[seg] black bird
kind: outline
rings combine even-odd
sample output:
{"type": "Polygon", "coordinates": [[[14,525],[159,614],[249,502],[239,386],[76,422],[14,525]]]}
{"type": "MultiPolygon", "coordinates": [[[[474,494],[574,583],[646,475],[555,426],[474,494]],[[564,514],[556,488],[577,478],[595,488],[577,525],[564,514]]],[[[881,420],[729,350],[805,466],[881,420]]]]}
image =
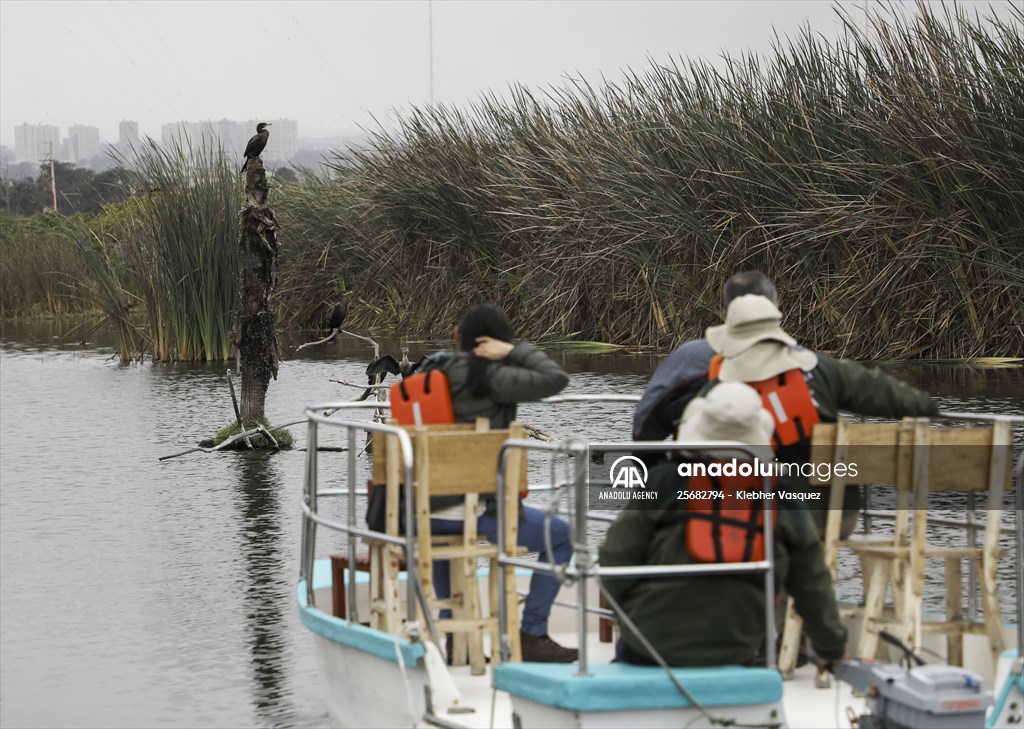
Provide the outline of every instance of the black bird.
{"type": "Polygon", "coordinates": [[[258,158],[266,146],[269,138],[269,131],[265,128],[272,124],[260,122],[257,126],[257,133],[248,142],[244,154],[246,160],[241,169],[242,172],[246,171],[249,159],[253,159],[258,158]]]}
{"type": "MultiPolygon", "coordinates": [[[[371,362],[366,369],[368,384],[372,385],[376,384],[375,379],[377,375],[382,375],[382,379],[388,374],[399,374],[404,378],[414,374],[423,364],[427,358],[426,354],[413,364],[408,358],[408,347],[402,347],[402,361],[396,360],[392,355],[386,354],[371,362]]],[[[373,388],[367,388],[358,400],[365,400],[371,393],[373,388]]]]}
{"type": "Polygon", "coordinates": [[[340,330],[341,327],[348,313],[349,303],[347,298],[343,298],[343,300],[335,305],[331,312],[329,323],[329,328],[332,330],[340,330]]]}
{"type": "Polygon", "coordinates": [[[331,311],[329,319],[329,329],[327,342],[333,340],[341,329],[349,310],[349,299],[351,292],[344,292],[339,302],[335,305],[331,311]]]}

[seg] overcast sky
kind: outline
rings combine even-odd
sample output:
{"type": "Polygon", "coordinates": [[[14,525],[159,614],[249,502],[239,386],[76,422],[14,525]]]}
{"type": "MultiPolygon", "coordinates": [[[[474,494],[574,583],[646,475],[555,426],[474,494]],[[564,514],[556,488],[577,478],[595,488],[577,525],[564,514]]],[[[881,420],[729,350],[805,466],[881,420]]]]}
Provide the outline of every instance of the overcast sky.
{"type": "MultiPolygon", "coordinates": [[[[301,136],[337,135],[389,118],[394,110],[430,102],[433,55],[433,98],[439,102],[463,104],[489,89],[500,92],[516,81],[535,88],[561,84],[568,75],[581,75],[591,81],[620,78],[623,68],[643,69],[650,62],[683,57],[707,57],[770,49],[773,29],[781,35],[795,34],[804,21],[823,34],[834,38],[838,27],[833,3],[816,0],[537,0],[277,1],[71,2],[0,0],[0,143],[13,147],[15,124],[44,123],[60,127],[62,138],[73,123],[98,126],[102,141],[116,142],[119,120],[138,120],[141,134],[159,137],[161,123],[215,119],[297,119],[301,136]]],[[[1024,0],[960,3],[981,10],[992,4],[1001,15],[1024,0]]],[[[864,0],[840,3],[855,17],[863,17],[864,0]]]]}

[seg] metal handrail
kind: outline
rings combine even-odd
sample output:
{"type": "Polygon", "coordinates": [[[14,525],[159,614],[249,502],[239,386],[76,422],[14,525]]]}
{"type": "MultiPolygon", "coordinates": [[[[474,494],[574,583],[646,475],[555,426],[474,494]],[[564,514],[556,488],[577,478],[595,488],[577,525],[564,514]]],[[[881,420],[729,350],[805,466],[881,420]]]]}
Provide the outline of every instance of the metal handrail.
{"type": "Polygon", "coordinates": [[[1024,416],[984,413],[955,412],[947,411],[940,411],[938,417],[950,419],[975,420],[990,422],[1007,422],[1013,424],[1024,424],[1024,416]]]}
{"type": "MultiPolygon", "coordinates": [[[[323,411],[387,408],[387,403],[346,401],[315,405],[304,409],[308,423],[306,477],[304,492],[300,577],[306,579],[307,599],[311,606],[315,604],[312,576],[315,559],[315,528],[317,524],[342,532],[349,536],[347,547],[350,570],[356,565],[355,536],[369,537],[405,547],[406,567],[410,587],[407,591],[407,604],[410,638],[418,639],[418,627],[415,623],[417,597],[423,602],[423,615],[429,631],[433,635],[433,626],[416,570],[414,555],[414,541],[409,535],[398,537],[355,526],[356,492],[354,488],[318,491],[318,453],[317,449],[318,425],[348,429],[348,481],[351,486],[355,481],[356,429],[396,436],[401,453],[406,483],[413,483],[413,449],[408,433],[400,427],[371,421],[351,421],[328,417],[323,411]],[[318,497],[322,495],[343,495],[348,496],[348,524],[321,517],[318,512],[318,497]]],[[[354,578],[347,583],[347,602],[352,612],[349,617],[355,620],[357,608],[354,578]]],[[[406,489],[405,498],[406,523],[412,525],[414,518],[413,489],[406,489]]]]}
{"type": "MultiPolygon", "coordinates": [[[[765,574],[766,628],[766,658],[769,668],[776,664],[776,653],[773,635],[775,624],[774,599],[774,565],[771,558],[741,563],[698,565],[647,565],[604,567],[591,562],[587,546],[582,541],[576,553],[576,568],[507,556],[508,549],[501,526],[506,518],[503,503],[505,464],[511,448],[565,453],[574,456],[577,466],[574,485],[575,527],[577,538],[586,531],[587,510],[583,506],[585,499],[587,454],[595,448],[606,451],[628,450],[633,452],[673,450],[682,451],[731,451],[746,457],[756,458],[756,448],[730,441],[691,443],[679,441],[613,442],[582,444],[552,444],[510,439],[503,444],[498,460],[497,483],[498,565],[523,567],[550,574],[555,574],[577,581],[578,674],[587,675],[586,617],[588,610],[586,588],[587,580],[596,577],[617,578],[632,577],[641,579],[677,575],[719,574],[760,572],[765,574]]],[[[499,630],[502,661],[508,660],[511,652],[508,636],[508,619],[506,603],[503,599],[499,604],[499,630]]],[[[763,522],[765,555],[773,555],[772,505],[765,499],[763,522]]],[[[508,588],[506,570],[498,568],[498,592],[503,595],[508,588]]],[[[763,476],[762,483],[765,490],[771,490],[770,476],[763,476]]]]}

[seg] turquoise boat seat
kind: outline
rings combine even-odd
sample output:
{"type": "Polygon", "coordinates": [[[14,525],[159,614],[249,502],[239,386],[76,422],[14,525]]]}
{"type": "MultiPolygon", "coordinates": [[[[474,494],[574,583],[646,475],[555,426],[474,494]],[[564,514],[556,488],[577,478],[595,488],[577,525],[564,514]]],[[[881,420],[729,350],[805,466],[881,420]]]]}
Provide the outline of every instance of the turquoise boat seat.
{"type": "MultiPolygon", "coordinates": [[[[494,688],[537,703],[570,711],[619,711],[645,709],[685,708],[691,706],[662,668],[619,663],[589,666],[590,676],[578,676],[576,664],[520,663],[507,663],[494,668],[494,688]]],[[[675,676],[700,704],[710,707],[719,707],[764,704],[781,701],[783,692],[782,679],[777,669],[726,666],[672,669],[675,676]]]]}

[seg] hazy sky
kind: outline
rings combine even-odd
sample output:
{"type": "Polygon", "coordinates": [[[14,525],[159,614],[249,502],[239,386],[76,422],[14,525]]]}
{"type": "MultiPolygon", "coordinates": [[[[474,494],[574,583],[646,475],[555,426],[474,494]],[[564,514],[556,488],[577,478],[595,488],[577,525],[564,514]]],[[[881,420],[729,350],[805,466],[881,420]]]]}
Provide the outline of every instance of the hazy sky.
{"type": "MultiPolygon", "coordinates": [[[[103,141],[116,141],[119,120],[138,120],[141,134],[159,137],[161,123],[215,119],[294,118],[301,136],[338,135],[389,117],[392,111],[431,100],[431,26],[433,41],[433,97],[438,102],[463,104],[489,89],[501,92],[515,81],[536,88],[561,84],[568,75],[581,75],[591,81],[620,78],[622,68],[642,69],[650,63],[682,56],[711,58],[748,49],[769,50],[773,28],[781,35],[794,34],[803,21],[830,38],[838,31],[833,3],[816,0],[509,0],[389,0],[333,2],[276,1],[74,2],[0,0],[0,143],[13,147],[14,126],[25,122],[57,125],[65,137],[69,124],[97,125],[103,141]]],[[[984,10],[990,3],[1003,15],[1014,0],[960,4],[984,10]]],[[[840,3],[855,17],[863,17],[864,0],[840,3]]]]}

